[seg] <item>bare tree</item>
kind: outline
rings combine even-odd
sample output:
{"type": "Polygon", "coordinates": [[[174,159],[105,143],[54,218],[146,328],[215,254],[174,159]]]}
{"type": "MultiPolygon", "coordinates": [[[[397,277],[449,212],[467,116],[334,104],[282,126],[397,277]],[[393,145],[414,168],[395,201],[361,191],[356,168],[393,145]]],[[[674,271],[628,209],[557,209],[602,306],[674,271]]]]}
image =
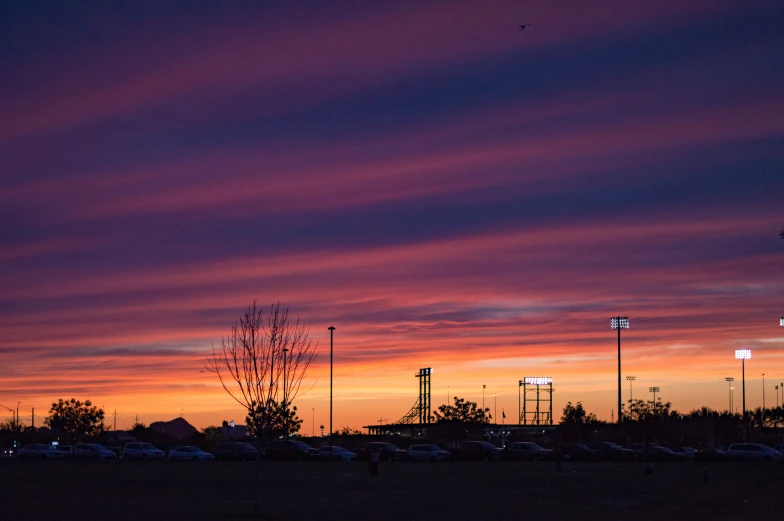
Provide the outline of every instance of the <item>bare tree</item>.
{"type": "MultiPolygon", "coordinates": [[[[288,434],[299,427],[299,422],[296,418],[296,406],[290,411],[290,405],[300,393],[302,382],[308,369],[316,358],[318,342],[310,338],[309,329],[298,318],[291,320],[287,308],[281,308],[280,304],[271,305],[265,317],[262,307],[258,307],[255,300],[253,305],[247,308],[228,336],[222,337],[220,349],[213,346],[212,354],[207,356],[205,368],[218,376],[223,389],[248,412],[246,420],[249,430],[257,436],[260,460],[263,443],[270,438],[288,434]]],[[[255,503],[257,511],[259,502],[257,486],[255,503]]],[[[257,469],[257,478],[260,479],[260,463],[257,469]]]]}
{"type": "Polygon", "coordinates": [[[272,305],[265,320],[262,307],[257,307],[255,300],[251,308],[246,309],[242,317],[232,328],[230,335],[222,338],[220,349],[213,347],[212,354],[207,357],[206,369],[216,374],[227,393],[248,412],[250,422],[249,426],[257,436],[264,437],[277,434],[272,427],[281,420],[276,415],[285,414],[280,409],[287,409],[299,394],[305,374],[316,357],[317,342],[310,338],[308,328],[297,318],[293,321],[289,319],[288,309],[281,308],[280,304],[272,305]]]}

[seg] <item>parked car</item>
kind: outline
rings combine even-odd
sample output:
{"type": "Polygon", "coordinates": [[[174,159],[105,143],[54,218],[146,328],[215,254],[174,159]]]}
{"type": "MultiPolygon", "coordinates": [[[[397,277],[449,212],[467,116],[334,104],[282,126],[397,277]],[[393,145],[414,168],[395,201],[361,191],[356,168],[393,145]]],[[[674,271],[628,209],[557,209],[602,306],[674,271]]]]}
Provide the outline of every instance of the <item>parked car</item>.
{"type": "Polygon", "coordinates": [[[468,441],[462,445],[459,455],[459,459],[466,461],[491,460],[499,460],[502,458],[503,450],[488,442],[484,441],[468,441]]]}
{"type": "Polygon", "coordinates": [[[117,442],[112,442],[112,444],[106,445],[108,444],[101,445],[108,450],[113,452],[119,458],[122,452],[122,448],[120,445],[114,444],[117,442]]]}
{"type": "Polygon", "coordinates": [[[407,450],[400,449],[391,443],[383,442],[372,442],[367,449],[369,454],[375,450],[380,451],[380,459],[383,461],[398,461],[411,459],[407,450]]]}
{"type": "Polygon", "coordinates": [[[256,460],[259,454],[257,449],[251,444],[247,442],[221,442],[214,448],[213,452],[215,459],[222,460],[256,460]]]}
{"type": "Polygon", "coordinates": [[[442,449],[437,445],[433,444],[422,444],[418,445],[413,445],[409,447],[409,455],[412,460],[419,461],[442,461],[451,458],[451,453],[442,449]]]}
{"type": "Polygon", "coordinates": [[[585,443],[564,443],[559,448],[565,459],[572,461],[595,461],[602,458],[601,454],[599,451],[589,448],[585,443]]]}
{"type": "Polygon", "coordinates": [[[763,444],[751,443],[737,443],[729,446],[727,452],[729,459],[734,460],[757,461],[771,461],[780,462],[784,458],[783,454],[763,444]]]}
{"type": "Polygon", "coordinates": [[[643,458],[643,454],[647,447],[648,447],[654,444],[650,443],[646,444],[637,442],[639,443],[633,443],[627,444],[622,448],[633,451],[634,455],[634,459],[638,459],[638,460],[643,458]]]}
{"type": "Polygon", "coordinates": [[[63,453],[46,444],[30,444],[18,449],[15,456],[21,459],[44,459],[48,460],[61,459],[63,458],[63,453]]]}
{"type": "Polygon", "coordinates": [[[73,450],[73,454],[74,458],[81,459],[105,460],[109,459],[116,460],[118,456],[112,451],[105,447],[99,444],[77,444],[73,450]]]}
{"type": "Polygon", "coordinates": [[[74,449],[73,445],[63,445],[57,444],[53,442],[51,448],[58,451],[62,453],[63,457],[70,458],[74,456],[74,449]]]}
{"type": "Polygon", "coordinates": [[[169,450],[168,458],[174,460],[213,460],[215,459],[213,455],[204,451],[198,447],[194,446],[180,446],[169,450]]]}
{"type": "Polygon", "coordinates": [[[586,444],[590,449],[598,451],[602,459],[618,462],[621,461],[632,461],[635,457],[635,452],[629,449],[623,448],[616,444],[611,442],[599,442],[597,443],[590,443],[586,444]]]}
{"type": "Polygon", "coordinates": [[[710,462],[721,461],[725,461],[729,458],[725,450],[719,449],[707,449],[698,451],[694,456],[694,461],[710,462]]]}
{"type": "Polygon", "coordinates": [[[165,453],[150,443],[138,442],[129,442],[123,447],[122,454],[122,458],[126,460],[161,460],[165,459],[165,453]]]}
{"type": "Polygon", "coordinates": [[[265,459],[270,461],[279,460],[306,460],[311,459],[314,449],[309,445],[301,441],[291,440],[276,440],[271,442],[269,446],[265,449],[265,459]]]}
{"type": "Polygon", "coordinates": [[[322,461],[350,461],[355,460],[359,457],[357,454],[341,447],[337,446],[325,446],[317,449],[319,455],[314,459],[318,459],[322,461]]]}
{"type": "Polygon", "coordinates": [[[698,451],[690,447],[669,447],[674,452],[683,455],[688,460],[694,459],[698,451]]]}
{"type": "Polygon", "coordinates": [[[667,447],[655,445],[651,445],[647,447],[646,457],[648,461],[671,461],[676,462],[685,461],[687,458],[685,454],[675,452],[667,447]]]}
{"type": "Polygon", "coordinates": [[[513,460],[517,460],[534,461],[552,459],[553,455],[553,451],[548,449],[544,449],[537,444],[532,442],[513,442],[506,450],[508,459],[513,460]]]}

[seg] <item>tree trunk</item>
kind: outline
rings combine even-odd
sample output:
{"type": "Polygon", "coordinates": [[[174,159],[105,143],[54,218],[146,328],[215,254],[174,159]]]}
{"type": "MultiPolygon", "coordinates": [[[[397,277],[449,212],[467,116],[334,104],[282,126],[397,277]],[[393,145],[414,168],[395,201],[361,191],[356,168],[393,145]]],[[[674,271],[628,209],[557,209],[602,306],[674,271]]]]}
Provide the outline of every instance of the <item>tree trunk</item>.
{"type": "Polygon", "coordinates": [[[257,452],[255,476],[254,499],[254,512],[258,513],[260,509],[260,498],[262,482],[261,478],[262,472],[262,449],[263,445],[260,436],[257,439],[257,452]]]}

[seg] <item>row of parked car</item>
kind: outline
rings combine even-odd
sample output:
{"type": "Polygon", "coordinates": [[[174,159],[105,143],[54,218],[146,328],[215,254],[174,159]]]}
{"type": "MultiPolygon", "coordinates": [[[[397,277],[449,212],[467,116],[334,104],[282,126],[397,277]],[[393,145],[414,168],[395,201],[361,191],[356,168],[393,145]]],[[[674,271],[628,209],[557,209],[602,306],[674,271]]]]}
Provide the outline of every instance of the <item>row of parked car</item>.
{"type": "MultiPolygon", "coordinates": [[[[404,460],[427,461],[462,460],[467,461],[486,460],[490,461],[507,460],[528,461],[551,460],[557,458],[574,461],[631,461],[635,460],[658,461],[680,461],[693,460],[710,461],[735,460],[784,462],[784,446],[771,447],[754,443],[738,443],[730,445],[726,450],[716,449],[701,451],[688,447],[670,448],[653,444],[633,444],[623,447],[611,442],[561,444],[549,450],[531,442],[514,442],[502,448],[485,441],[469,441],[452,451],[445,450],[435,444],[413,444],[405,451],[391,443],[374,442],[356,453],[336,445],[314,448],[299,440],[275,440],[262,452],[262,459],[270,461],[280,460],[345,461],[369,458],[372,452],[377,452],[381,461],[400,461],[404,460]]],[[[148,442],[129,442],[123,447],[108,448],[99,444],[56,445],[31,444],[19,449],[13,455],[20,459],[59,459],[66,458],[100,460],[124,459],[129,460],[257,460],[258,449],[251,443],[239,441],[220,442],[210,454],[195,446],[182,446],[174,447],[165,452],[148,442]]]]}

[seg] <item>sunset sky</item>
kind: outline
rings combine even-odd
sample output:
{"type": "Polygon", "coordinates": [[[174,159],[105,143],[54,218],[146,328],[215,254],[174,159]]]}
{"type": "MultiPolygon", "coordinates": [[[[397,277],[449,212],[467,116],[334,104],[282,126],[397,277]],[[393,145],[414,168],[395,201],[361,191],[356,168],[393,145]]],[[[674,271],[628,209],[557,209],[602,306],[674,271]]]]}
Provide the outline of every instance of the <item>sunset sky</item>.
{"type": "MultiPolygon", "coordinates": [[[[609,317],[629,315],[632,327],[623,333],[623,375],[636,375],[634,397],[648,399],[651,385],[678,410],[728,407],[727,375],[736,378],[735,405],[740,406],[741,367],[733,350],[752,348],[746,370],[748,407],[761,406],[764,372],[767,405],[775,405],[775,386],[784,380],[784,241],[777,236],[784,224],[784,11],[776,1],[509,1],[65,2],[3,2],[0,11],[0,405],[16,408],[27,425],[34,406],[37,425],[57,398],[89,399],[117,416],[118,429],[181,415],[198,428],[245,416],[203,367],[205,356],[254,298],[264,305],[279,301],[308,324],[320,352],[297,400],[305,434],[329,421],[329,325],[335,328],[334,427],[358,427],[401,418],[416,401],[418,368],[431,367],[434,407],[457,395],[484,404],[516,423],[518,380],[526,376],[553,376],[557,417],[566,401],[578,402],[607,421],[617,406],[617,348],[609,317]]],[[[0,407],[0,421],[12,415],[0,407]]]]}

